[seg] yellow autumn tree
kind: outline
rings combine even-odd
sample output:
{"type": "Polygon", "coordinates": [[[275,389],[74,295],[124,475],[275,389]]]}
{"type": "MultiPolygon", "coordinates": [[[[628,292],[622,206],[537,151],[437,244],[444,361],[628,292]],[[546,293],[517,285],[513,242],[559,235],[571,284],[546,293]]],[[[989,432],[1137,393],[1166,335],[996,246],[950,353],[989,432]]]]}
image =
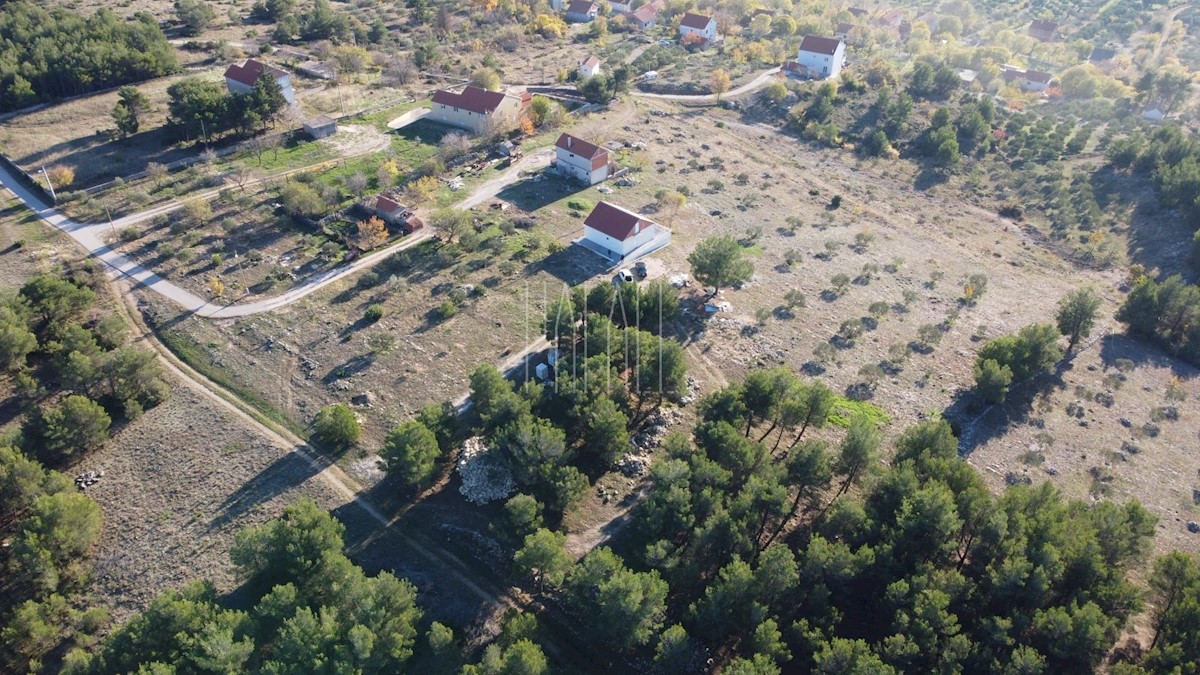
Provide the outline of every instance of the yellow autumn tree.
{"type": "Polygon", "coordinates": [[[439,181],[435,178],[431,176],[424,176],[411,182],[408,186],[408,192],[414,201],[422,202],[432,199],[440,187],[439,181]]]}
{"type": "Polygon", "coordinates": [[[523,136],[531,136],[534,132],[534,125],[529,116],[522,116],[520,120],[520,131],[523,136]]]}
{"type": "Polygon", "coordinates": [[[72,168],[65,166],[56,166],[48,170],[47,174],[51,183],[57,190],[71,185],[75,179],[75,173],[72,168]]]}
{"type": "Polygon", "coordinates": [[[382,163],[377,170],[377,181],[380,188],[385,189],[394,185],[400,173],[399,168],[394,160],[389,160],[382,163]]]}
{"type": "Polygon", "coordinates": [[[378,217],[373,216],[363,221],[360,221],[357,225],[357,243],[360,248],[365,251],[373,249],[384,243],[388,237],[388,232],[386,224],[378,217]]]}
{"type": "Polygon", "coordinates": [[[209,288],[214,297],[220,298],[224,294],[225,288],[224,282],[217,276],[212,276],[209,281],[209,288]]]}

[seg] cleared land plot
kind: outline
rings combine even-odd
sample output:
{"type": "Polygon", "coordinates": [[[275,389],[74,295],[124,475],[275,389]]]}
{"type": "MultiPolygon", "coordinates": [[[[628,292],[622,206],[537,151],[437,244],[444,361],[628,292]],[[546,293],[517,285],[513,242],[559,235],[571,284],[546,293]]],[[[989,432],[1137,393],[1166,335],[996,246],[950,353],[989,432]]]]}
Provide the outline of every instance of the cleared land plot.
{"type": "Polygon", "coordinates": [[[0,123],[0,149],[27,172],[37,172],[41,167],[66,166],[75,170],[75,181],[70,189],[93,185],[143,171],[152,162],[164,164],[195,155],[199,150],[167,145],[161,126],[167,115],[167,87],[187,77],[221,80],[222,66],[137,84],[137,88],[152,101],[153,110],[141,124],[142,132],[123,140],[116,140],[107,133],[115,127],[110,113],[118,98],[115,91],[90,96],[50,106],[0,123]]]}

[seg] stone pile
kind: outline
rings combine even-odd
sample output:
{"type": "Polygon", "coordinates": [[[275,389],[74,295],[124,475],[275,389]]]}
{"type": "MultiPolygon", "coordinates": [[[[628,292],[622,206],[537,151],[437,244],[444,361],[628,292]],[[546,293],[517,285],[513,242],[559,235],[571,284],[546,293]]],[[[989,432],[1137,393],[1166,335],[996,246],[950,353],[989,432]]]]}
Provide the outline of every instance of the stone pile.
{"type": "Polygon", "coordinates": [[[515,489],[511,471],[497,458],[489,454],[489,450],[480,437],[472,437],[465,442],[456,467],[462,482],[460,493],[470,502],[479,505],[507,498],[515,489]]]}
{"type": "Polygon", "coordinates": [[[75,477],[74,482],[77,487],[81,490],[83,490],[99,482],[99,481],[104,475],[104,471],[89,471],[75,477]]]}

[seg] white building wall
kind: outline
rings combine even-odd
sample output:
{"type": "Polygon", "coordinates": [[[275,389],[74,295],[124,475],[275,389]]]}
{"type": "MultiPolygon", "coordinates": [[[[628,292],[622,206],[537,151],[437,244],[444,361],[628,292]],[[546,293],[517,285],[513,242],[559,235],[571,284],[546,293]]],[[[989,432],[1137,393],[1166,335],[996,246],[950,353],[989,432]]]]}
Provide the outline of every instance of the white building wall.
{"type": "Polygon", "coordinates": [[[717,35],[715,21],[710,21],[706,28],[702,30],[680,25],[679,30],[681,38],[688,35],[695,35],[713,42],[717,35]]]}
{"type": "Polygon", "coordinates": [[[561,148],[556,148],[556,154],[558,170],[560,174],[568,176],[584,182],[589,185],[594,185],[604,181],[607,177],[608,166],[606,165],[598,169],[592,169],[591,160],[575,154],[561,148]]]}
{"type": "Polygon", "coordinates": [[[585,224],[584,229],[584,237],[590,241],[601,246],[610,252],[614,258],[623,258],[636,249],[654,239],[659,230],[655,224],[644,228],[636,234],[623,241],[618,240],[603,233],[585,224]]]}
{"type": "Polygon", "coordinates": [[[821,75],[826,79],[835,78],[840,74],[844,61],[845,45],[840,43],[833,56],[803,51],[798,52],[797,63],[821,75]]]}

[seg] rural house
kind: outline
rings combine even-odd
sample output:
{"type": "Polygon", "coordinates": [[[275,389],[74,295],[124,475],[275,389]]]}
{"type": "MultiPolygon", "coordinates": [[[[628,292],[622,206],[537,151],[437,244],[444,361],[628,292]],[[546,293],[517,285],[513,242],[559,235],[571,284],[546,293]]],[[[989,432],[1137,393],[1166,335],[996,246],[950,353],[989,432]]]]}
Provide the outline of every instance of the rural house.
{"type": "Polygon", "coordinates": [[[432,99],[431,111],[426,119],[465,129],[477,134],[488,133],[509,128],[516,124],[522,114],[528,107],[532,98],[526,91],[516,92],[511,91],[493,92],[473,86],[466,86],[461,93],[444,90],[436,92],[432,99]]]}
{"type": "Polygon", "coordinates": [[[285,99],[289,105],[296,105],[294,92],[289,74],[281,69],[268,65],[254,59],[250,59],[243,65],[231,64],[225,71],[225,79],[228,91],[232,94],[251,94],[257,80],[265,73],[278,83],[285,99]]]}
{"type": "Polygon", "coordinates": [[[670,243],[671,231],[638,214],[603,201],[597,205],[584,221],[584,234],[578,243],[614,263],[618,263],[649,253],[670,243]]]}
{"type": "Polygon", "coordinates": [[[627,24],[639,30],[645,31],[655,26],[657,18],[657,15],[661,8],[660,0],[655,0],[644,5],[631,12],[624,14],[627,24]]]}
{"type": "Polygon", "coordinates": [[[716,21],[713,17],[694,13],[686,12],[679,23],[679,33],[681,40],[690,36],[694,36],[704,42],[714,42],[718,37],[716,21]]]}
{"type": "Polygon", "coordinates": [[[579,79],[585,79],[597,76],[600,72],[600,61],[595,55],[590,55],[579,62],[577,71],[579,79]]]}
{"type": "Polygon", "coordinates": [[[1030,25],[1028,31],[1028,35],[1042,42],[1050,42],[1056,39],[1059,27],[1058,23],[1050,21],[1038,20],[1033,20],[1030,25]]]}
{"type": "Polygon", "coordinates": [[[566,133],[562,133],[556,143],[555,167],[561,175],[573,178],[589,185],[594,185],[607,179],[611,174],[611,164],[608,150],[604,148],[566,133]]]}
{"type": "Polygon", "coordinates": [[[1052,76],[1045,72],[1021,69],[1007,64],[1003,69],[1003,78],[1006,82],[1014,84],[1023,91],[1032,92],[1044,92],[1049,86],[1052,76]]]}
{"type": "Polygon", "coordinates": [[[566,11],[566,19],[571,22],[578,23],[583,23],[593,21],[599,13],[599,4],[590,0],[572,0],[566,11]]]}
{"type": "Polygon", "coordinates": [[[901,10],[895,9],[887,12],[876,20],[876,24],[882,27],[898,30],[905,21],[905,15],[901,10]]]}
{"type": "Polygon", "coordinates": [[[303,127],[306,134],[314,139],[321,139],[333,135],[337,130],[337,125],[335,121],[324,115],[322,115],[304,122],[303,127]]]}
{"type": "Polygon", "coordinates": [[[609,4],[612,15],[623,14],[632,11],[633,0],[610,0],[609,4]]]}
{"type": "Polygon", "coordinates": [[[857,27],[853,24],[849,23],[839,23],[835,31],[835,38],[843,42],[847,42],[855,32],[857,27]]]}
{"type": "Polygon", "coordinates": [[[1117,54],[1116,50],[1102,47],[1094,47],[1091,52],[1088,58],[1088,62],[1098,65],[1104,65],[1114,60],[1117,54]]]}
{"type": "Polygon", "coordinates": [[[371,214],[378,217],[391,227],[397,227],[408,235],[424,227],[423,222],[407,207],[384,195],[379,195],[373,202],[369,201],[362,205],[365,210],[371,214]]]}
{"type": "Polygon", "coordinates": [[[845,45],[840,39],[806,35],[800,44],[796,63],[814,79],[828,79],[837,77],[842,69],[845,58],[845,45]]]}
{"type": "Polygon", "coordinates": [[[865,9],[851,6],[847,10],[850,14],[856,18],[862,18],[868,15],[870,13],[865,9]]]}

